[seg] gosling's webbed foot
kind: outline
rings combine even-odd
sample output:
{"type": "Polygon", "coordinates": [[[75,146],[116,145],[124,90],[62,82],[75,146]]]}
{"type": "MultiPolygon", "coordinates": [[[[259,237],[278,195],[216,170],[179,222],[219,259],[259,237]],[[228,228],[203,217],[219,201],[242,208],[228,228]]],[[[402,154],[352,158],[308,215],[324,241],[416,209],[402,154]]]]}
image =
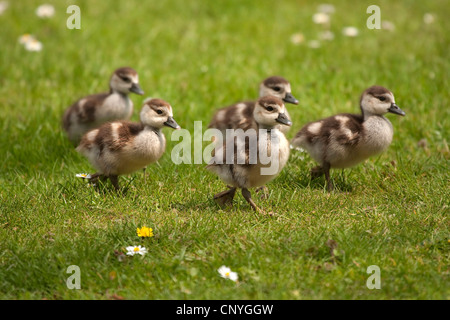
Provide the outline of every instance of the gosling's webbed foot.
{"type": "Polygon", "coordinates": [[[246,201],[251,205],[252,209],[258,213],[263,214],[265,214],[265,212],[257,206],[251,197],[251,194],[249,190],[245,188],[242,188],[242,194],[246,201]]]}
{"type": "Polygon", "coordinates": [[[232,206],[233,200],[236,190],[236,188],[230,188],[230,189],[219,193],[213,196],[216,203],[218,203],[221,208],[224,208],[228,206],[232,206]]]}
{"type": "Polygon", "coordinates": [[[262,186],[257,188],[256,188],[255,192],[259,194],[260,194],[260,198],[263,199],[268,199],[269,195],[269,190],[267,186],[262,186]]]}
{"type": "Polygon", "coordinates": [[[107,177],[103,174],[99,173],[95,173],[89,176],[91,177],[88,180],[90,185],[91,185],[96,188],[97,191],[99,191],[99,181],[103,183],[107,180],[107,177]]]}

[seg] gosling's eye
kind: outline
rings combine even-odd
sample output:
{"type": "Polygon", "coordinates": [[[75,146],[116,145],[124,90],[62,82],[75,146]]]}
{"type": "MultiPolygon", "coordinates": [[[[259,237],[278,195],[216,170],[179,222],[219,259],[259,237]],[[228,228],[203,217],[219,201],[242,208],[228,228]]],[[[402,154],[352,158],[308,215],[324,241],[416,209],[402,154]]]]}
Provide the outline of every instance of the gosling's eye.
{"type": "Polygon", "coordinates": [[[163,111],[159,109],[155,111],[158,112],[156,113],[160,115],[164,112],[163,111]]]}
{"type": "Polygon", "coordinates": [[[273,90],[279,92],[281,89],[281,87],[274,87],[273,90]]]}
{"type": "Polygon", "coordinates": [[[121,79],[125,82],[130,83],[131,81],[131,79],[127,77],[121,77],[121,79]]]}
{"type": "Polygon", "coordinates": [[[270,106],[265,109],[270,112],[274,110],[274,108],[270,106]]]}
{"type": "Polygon", "coordinates": [[[387,99],[385,98],[387,97],[381,96],[377,98],[381,101],[385,101],[387,99]]]}

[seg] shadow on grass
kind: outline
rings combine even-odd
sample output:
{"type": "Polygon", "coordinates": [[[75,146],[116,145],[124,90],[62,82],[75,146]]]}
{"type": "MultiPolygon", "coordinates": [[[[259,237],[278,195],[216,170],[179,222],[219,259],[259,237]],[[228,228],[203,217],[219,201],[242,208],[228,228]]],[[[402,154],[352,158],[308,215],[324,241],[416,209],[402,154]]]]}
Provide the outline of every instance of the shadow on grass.
{"type": "MultiPolygon", "coordinates": [[[[301,189],[306,189],[308,188],[318,190],[322,190],[326,191],[326,180],[324,175],[315,179],[311,179],[310,171],[302,171],[290,170],[281,175],[280,179],[285,187],[292,190],[300,188],[301,189]]],[[[351,181],[347,181],[344,169],[339,171],[335,170],[331,172],[331,179],[334,186],[334,192],[352,192],[354,187],[351,181]]]]}
{"type": "MultiPolygon", "coordinates": [[[[214,201],[213,194],[209,195],[205,200],[200,201],[197,199],[190,199],[184,202],[174,202],[169,206],[173,209],[184,212],[195,211],[216,213],[221,212],[240,212],[244,213],[255,214],[251,207],[243,198],[241,199],[238,198],[243,196],[237,193],[236,194],[233,201],[233,205],[222,208],[214,201]]],[[[262,201],[256,193],[252,192],[254,200],[258,202],[262,201]]]]}

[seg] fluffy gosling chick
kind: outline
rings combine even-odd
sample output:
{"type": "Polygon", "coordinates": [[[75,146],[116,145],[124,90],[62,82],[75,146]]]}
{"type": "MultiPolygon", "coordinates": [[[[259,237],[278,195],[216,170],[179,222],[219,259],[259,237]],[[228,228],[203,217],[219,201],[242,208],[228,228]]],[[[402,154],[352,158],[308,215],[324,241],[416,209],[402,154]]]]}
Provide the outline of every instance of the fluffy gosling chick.
{"type": "Polygon", "coordinates": [[[325,174],[328,190],[332,191],[333,187],[330,177],[330,168],[345,168],[353,166],[370,157],[386,150],[393,140],[393,127],[391,123],[384,115],[388,112],[403,116],[406,114],[396,105],[393,93],[384,87],[378,86],[372,86],[363,92],[360,99],[361,115],[351,114],[340,114],[306,124],[291,141],[292,146],[305,149],[320,165],[311,170],[312,178],[325,174]]]}
{"type": "MultiPolygon", "coordinates": [[[[256,129],[257,127],[252,118],[255,105],[255,101],[248,101],[246,102],[240,102],[224,108],[219,109],[214,115],[212,120],[209,125],[209,128],[215,128],[221,130],[224,134],[226,129],[236,129],[240,128],[244,130],[251,128],[256,129]]],[[[294,104],[298,104],[298,100],[291,94],[291,87],[289,82],[281,76],[273,76],[261,81],[259,88],[259,97],[270,96],[274,96],[288,103],[294,104]]],[[[288,132],[289,126],[279,126],[279,129],[284,133],[288,132]]],[[[289,120],[290,118],[286,109],[285,114],[289,120]]]]}
{"type": "Polygon", "coordinates": [[[216,194],[213,199],[222,206],[231,204],[237,188],[242,189],[242,194],[246,200],[256,212],[264,213],[254,202],[248,189],[262,186],[276,177],[285,165],[289,156],[289,143],[282,132],[277,129],[278,125],[290,126],[292,124],[285,114],[285,107],[282,101],[276,97],[270,96],[266,96],[261,98],[257,101],[253,110],[253,118],[256,124],[257,130],[249,130],[245,131],[245,135],[255,133],[256,139],[248,138],[248,143],[245,143],[246,139],[245,136],[240,138],[228,137],[222,145],[217,147],[212,158],[208,164],[207,169],[216,174],[229,186],[229,190],[216,194]],[[233,150],[232,157],[227,152],[227,146],[232,146],[233,150]],[[270,162],[266,161],[262,161],[261,155],[272,158],[270,162]],[[265,171],[261,169],[268,169],[270,166],[271,170],[265,171]],[[246,144],[242,147],[243,142],[246,144]],[[241,147],[237,147],[239,143],[241,147]]]}
{"type": "Polygon", "coordinates": [[[76,150],[87,158],[92,165],[97,171],[91,178],[94,182],[100,178],[103,180],[109,178],[116,190],[119,190],[118,179],[118,175],[128,174],[144,168],[149,164],[158,161],[165,151],[166,142],[165,137],[161,130],[164,125],[178,130],[180,127],[173,118],[172,108],[170,104],[160,99],[151,99],[145,102],[140,113],[140,123],[134,123],[126,121],[117,121],[104,124],[98,128],[92,130],[85,134],[76,150]]]}
{"type": "Polygon", "coordinates": [[[110,121],[130,119],[133,112],[133,104],[128,95],[131,92],[141,95],[145,94],[139,85],[138,74],[134,69],[127,67],[123,67],[114,71],[110,79],[110,92],[91,95],[80,99],[65,111],[62,122],[64,130],[66,131],[69,139],[75,146],[79,143],[83,134],[92,129],[98,127],[102,124],[110,121]]]}

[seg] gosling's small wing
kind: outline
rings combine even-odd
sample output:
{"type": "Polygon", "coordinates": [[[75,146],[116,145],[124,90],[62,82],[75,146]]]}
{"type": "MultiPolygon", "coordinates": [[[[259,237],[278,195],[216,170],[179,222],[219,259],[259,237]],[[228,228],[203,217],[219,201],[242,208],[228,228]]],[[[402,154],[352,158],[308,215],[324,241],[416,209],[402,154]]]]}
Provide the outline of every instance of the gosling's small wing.
{"type": "Polygon", "coordinates": [[[140,123],[135,123],[127,121],[117,121],[109,123],[109,128],[104,128],[110,130],[102,141],[103,141],[105,146],[111,151],[118,151],[122,149],[128,145],[132,144],[134,139],[138,134],[144,130],[144,126],[140,123]]]}
{"type": "Polygon", "coordinates": [[[81,99],[74,103],[71,107],[67,109],[63,117],[63,127],[68,131],[72,123],[72,119],[75,119],[75,123],[91,123],[95,121],[95,113],[97,109],[102,105],[109,94],[107,93],[101,93],[88,96],[81,99]]]}
{"type": "Polygon", "coordinates": [[[84,149],[89,150],[95,145],[101,153],[106,149],[113,152],[121,150],[128,144],[132,143],[132,141],[144,128],[141,123],[134,123],[126,121],[117,121],[113,122],[109,122],[102,125],[98,128],[91,130],[85,134],[83,136],[79,145],[78,150],[84,149]]]}
{"type": "Polygon", "coordinates": [[[322,143],[325,145],[332,143],[349,146],[356,145],[361,140],[363,133],[363,126],[362,128],[363,117],[359,115],[349,114],[339,114],[334,116],[308,123],[298,132],[291,142],[292,145],[298,147],[305,147],[309,145],[313,145],[318,143],[322,143]]]}

